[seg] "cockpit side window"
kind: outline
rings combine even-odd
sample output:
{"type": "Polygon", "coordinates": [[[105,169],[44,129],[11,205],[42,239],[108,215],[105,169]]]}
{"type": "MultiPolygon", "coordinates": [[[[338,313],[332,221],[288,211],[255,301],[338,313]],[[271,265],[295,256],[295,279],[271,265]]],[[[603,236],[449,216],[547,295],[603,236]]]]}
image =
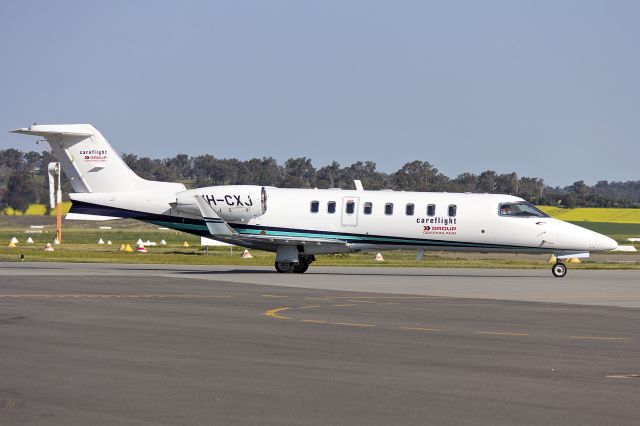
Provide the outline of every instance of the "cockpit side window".
{"type": "Polygon", "coordinates": [[[549,216],[531,204],[524,201],[519,202],[501,203],[499,206],[499,216],[524,217],[549,217],[549,216]]]}

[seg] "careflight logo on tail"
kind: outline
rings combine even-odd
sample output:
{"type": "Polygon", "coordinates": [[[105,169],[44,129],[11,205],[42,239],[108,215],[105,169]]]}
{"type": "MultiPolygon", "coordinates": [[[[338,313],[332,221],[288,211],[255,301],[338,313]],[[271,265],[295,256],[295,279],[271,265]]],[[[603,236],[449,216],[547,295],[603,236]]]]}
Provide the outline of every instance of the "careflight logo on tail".
{"type": "Polygon", "coordinates": [[[82,157],[85,162],[106,162],[108,159],[108,150],[91,149],[89,150],[80,150],[79,153],[82,157]]]}

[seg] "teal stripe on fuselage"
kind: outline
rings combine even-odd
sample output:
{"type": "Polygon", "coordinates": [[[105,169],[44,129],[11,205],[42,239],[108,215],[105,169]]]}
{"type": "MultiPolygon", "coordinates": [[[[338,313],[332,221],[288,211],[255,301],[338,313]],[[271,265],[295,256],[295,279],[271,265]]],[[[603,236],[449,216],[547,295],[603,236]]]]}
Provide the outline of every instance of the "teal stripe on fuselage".
{"type": "Polygon", "coordinates": [[[267,235],[289,237],[309,238],[334,239],[346,242],[369,242],[392,243],[423,245],[456,246],[477,247],[486,247],[487,245],[449,241],[425,240],[406,238],[380,237],[364,235],[359,236],[349,235],[321,234],[305,232],[305,233],[298,232],[265,230],[251,229],[238,229],[237,232],[242,235],[267,235]]]}

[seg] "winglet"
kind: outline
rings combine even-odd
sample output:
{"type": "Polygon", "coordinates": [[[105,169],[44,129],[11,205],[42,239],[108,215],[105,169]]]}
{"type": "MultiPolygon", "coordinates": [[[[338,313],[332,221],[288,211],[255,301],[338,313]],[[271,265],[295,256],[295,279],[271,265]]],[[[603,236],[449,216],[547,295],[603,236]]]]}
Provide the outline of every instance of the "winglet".
{"type": "Polygon", "coordinates": [[[223,220],[222,220],[209,204],[208,202],[198,195],[199,196],[195,196],[197,205],[210,233],[214,237],[226,237],[235,236],[238,234],[223,220]]]}

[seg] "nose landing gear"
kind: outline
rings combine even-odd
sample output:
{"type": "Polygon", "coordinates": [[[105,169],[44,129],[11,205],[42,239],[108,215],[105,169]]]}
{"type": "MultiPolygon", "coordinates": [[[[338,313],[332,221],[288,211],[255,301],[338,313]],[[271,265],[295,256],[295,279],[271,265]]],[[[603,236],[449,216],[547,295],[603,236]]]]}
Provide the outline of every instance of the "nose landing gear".
{"type": "Polygon", "coordinates": [[[552,268],[552,272],[555,277],[563,277],[565,276],[567,272],[567,268],[565,264],[561,262],[558,262],[554,264],[552,268]]]}

